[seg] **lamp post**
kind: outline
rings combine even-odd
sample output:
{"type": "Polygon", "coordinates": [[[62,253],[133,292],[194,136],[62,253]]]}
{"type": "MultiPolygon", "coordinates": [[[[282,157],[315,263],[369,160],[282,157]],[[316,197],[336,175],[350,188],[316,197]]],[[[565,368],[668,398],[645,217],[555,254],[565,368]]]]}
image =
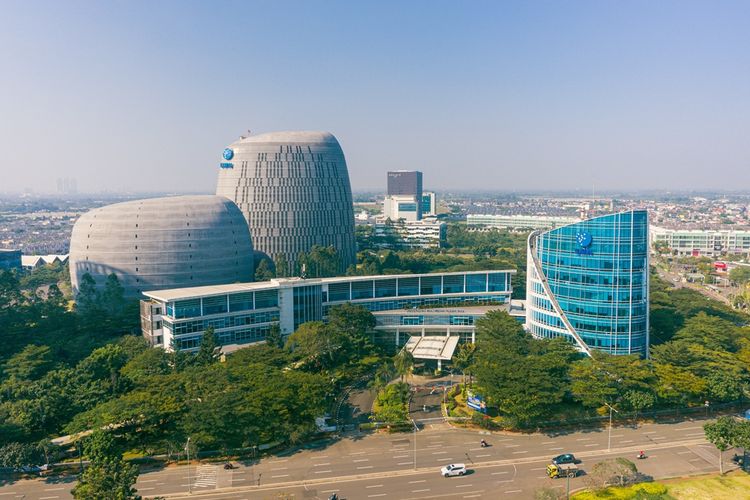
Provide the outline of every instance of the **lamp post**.
{"type": "Polygon", "coordinates": [[[418,428],[416,423],[414,419],[412,419],[412,421],[414,429],[414,470],[418,469],[417,468],[417,432],[418,428]]]}
{"type": "Polygon", "coordinates": [[[605,402],[604,404],[609,408],[609,420],[608,441],[608,446],[607,451],[609,452],[611,449],[611,441],[612,421],[612,412],[614,411],[618,413],[620,413],[612,407],[612,406],[605,402]]]}
{"type": "Polygon", "coordinates": [[[188,477],[188,494],[191,494],[191,488],[190,467],[190,442],[191,438],[189,437],[188,437],[185,449],[186,449],[188,465],[187,474],[188,474],[187,479],[188,477]]]}

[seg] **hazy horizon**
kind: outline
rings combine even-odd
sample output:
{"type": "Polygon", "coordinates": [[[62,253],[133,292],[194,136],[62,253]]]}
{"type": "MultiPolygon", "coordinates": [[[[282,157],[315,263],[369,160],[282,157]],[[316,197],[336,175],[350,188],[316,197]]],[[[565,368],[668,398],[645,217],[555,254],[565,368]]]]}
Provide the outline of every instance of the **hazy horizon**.
{"type": "Polygon", "coordinates": [[[676,192],[745,191],[750,189],[750,150],[746,145],[750,121],[750,30],[750,2],[470,2],[226,2],[10,2],[5,3],[0,24],[0,48],[5,78],[0,79],[0,192],[55,192],[57,177],[76,178],[79,192],[214,192],[221,150],[249,128],[255,133],[279,130],[324,130],[332,132],[343,146],[354,191],[384,191],[387,170],[416,169],[424,172],[424,188],[441,191],[522,192],[622,192],[666,190],[676,192]]]}

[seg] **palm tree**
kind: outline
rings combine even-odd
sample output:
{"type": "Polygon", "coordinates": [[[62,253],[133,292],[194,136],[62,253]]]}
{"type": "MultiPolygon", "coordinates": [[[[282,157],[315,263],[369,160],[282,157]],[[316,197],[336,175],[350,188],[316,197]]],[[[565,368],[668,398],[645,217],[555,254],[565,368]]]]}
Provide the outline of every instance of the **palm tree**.
{"type": "Polygon", "coordinates": [[[464,387],[466,384],[466,375],[473,363],[476,349],[476,344],[466,343],[460,346],[458,351],[453,358],[452,362],[454,367],[461,371],[464,387]]]}
{"type": "Polygon", "coordinates": [[[385,360],[377,369],[373,379],[370,384],[371,389],[377,392],[386,387],[395,374],[395,370],[393,364],[390,360],[385,360]]]}
{"type": "Polygon", "coordinates": [[[402,382],[404,382],[404,378],[412,372],[414,365],[414,358],[411,352],[404,348],[395,356],[393,361],[396,372],[400,377],[402,382]]]}

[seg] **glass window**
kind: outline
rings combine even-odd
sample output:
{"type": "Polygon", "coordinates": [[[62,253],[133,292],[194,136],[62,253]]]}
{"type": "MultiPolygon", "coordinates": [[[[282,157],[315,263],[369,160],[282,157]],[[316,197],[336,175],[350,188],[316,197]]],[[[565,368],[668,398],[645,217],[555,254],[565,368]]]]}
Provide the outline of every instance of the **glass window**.
{"type": "Polygon", "coordinates": [[[375,297],[379,298],[386,297],[396,297],[396,279],[384,279],[382,280],[375,280],[375,297]]]}
{"type": "Polygon", "coordinates": [[[439,276],[424,276],[420,278],[420,292],[422,295],[441,294],[442,277],[438,275],[439,276]]]}
{"type": "Polygon", "coordinates": [[[263,291],[259,291],[255,293],[255,308],[258,309],[273,307],[278,307],[278,294],[277,290],[265,290],[263,291]]]}
{"type": "Polygon", "coordinates": [[[366,281],[352,281],[352,300],[373,298],[373,280],[368,280],[366,281]]]}
{"type": "Polygon", "coordinates": [[[398,278],[398,296],[404,296],[419,295],[419,278],[398,278]]]}
{"type": "Polygon", "coordinates": [[[472,292],[470,293],[482,292],[486,291],[487,283],[487,275],[483,273],[484,274],[472,274],[466,275],[466,293],[472,292]]]}
{"type": "Polygon", "coordinates": [[[332,283],[328,285],[328,297],[329,301],[333,302],[342,301],[346,301],[350,300],[350,285],[348,281],[344,283],[332,283]]]}
{"type": "Polygon", "coordinates": [[[251,310],[254,308],[253,301],[253,292],[247,292],[245,293],[241,293],[233,294],[229,295],[229,301],[230,311],[234,312],[239,311],[251,310]]]}
{"type": "Polygon", "coordinates": [[[179,301],[175,302],[175,311],[174,318],[183,318],[199,316],[201,315],[201,299],[194,299],[190,300],[179,301]]]}
{"type": "Polygon", "coordinates": [[[456,293],[464,293],[464,279],[465,275],[461,274],[462,275],[447,275],[443,277],[443,294],[456,293]]]}
{"type": "Polygon", "coordinates": [[[220,295],[222,296],[207,297],[203,298],[203,314],[206,315],[225,313],[227,312],[227,295],[220,295]]]}

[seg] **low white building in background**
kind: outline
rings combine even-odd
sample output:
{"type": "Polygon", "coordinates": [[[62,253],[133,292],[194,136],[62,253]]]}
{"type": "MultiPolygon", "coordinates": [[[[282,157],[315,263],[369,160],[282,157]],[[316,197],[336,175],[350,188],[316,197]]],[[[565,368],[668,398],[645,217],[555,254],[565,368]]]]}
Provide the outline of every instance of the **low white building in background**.
{"type": "Polygon", "coordinates": [[[435,220],[424,220],[416,221],[400,220],[396,221],[379,219],[374,226],[376,241],[383,242],[378,245],[387,248],[440,248],[445,245],[447,228],[446,223],[435,220]]]}
{"type": "Polygon", "coordinates": [[[743,254],[750,254],[750,230],[746,229],[740,230],[724,229],[720,230],[712,229],[676,229],[651,226],[649,231],[652,248],[656,243],[664,242],[668,248],[680,256],[690,255],[715,257],[726,253],[743,254]]]}
{"type": "Polygon", "coordinates": [[[467,217],[467,226],[471,228],[494,228],[524,230],[548,230],[577,222],[581,219],[574,217],[550,216],[522,215],[497,215],[469,214],[467,217]]]}
{"type": "Polygon", "coordinates": [[[68,262],[69,256],[68,254],[64,254],[60,255],[21,255],[21,264],[24,269],[31,270],[49,264],[64,264],[68,262]]]}

